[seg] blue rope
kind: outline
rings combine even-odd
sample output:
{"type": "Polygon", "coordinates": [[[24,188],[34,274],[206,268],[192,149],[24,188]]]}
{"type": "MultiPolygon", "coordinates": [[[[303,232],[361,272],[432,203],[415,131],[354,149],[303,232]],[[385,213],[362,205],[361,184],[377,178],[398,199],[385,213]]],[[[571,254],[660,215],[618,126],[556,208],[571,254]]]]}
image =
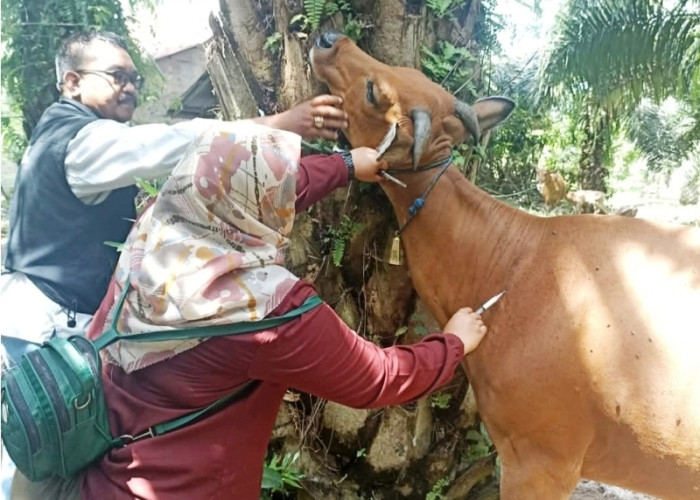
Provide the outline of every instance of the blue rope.
{"type": "Polygon", "coordinates": [[[408,218],[402,226],[397,230],[396,235],[400,235],[405,229],[410,222],[419,212],[425,204],[425,200],[436,184],[439,179],[445,172],[452,163],[452,155],[443,160],[439,163],[435,163],[433,168],[441,166],[441,170],[433,179],[422,195],[414,200],[408,209],[408,218]]]}
{"type": "Polygon", "coordinates": [[[408,209],[408,211],[409,215],[413,216],[417,215],[418,211],[424,206],[425,200],[423,197],[419,197],[414,200],[414,201],[408,209]]]}

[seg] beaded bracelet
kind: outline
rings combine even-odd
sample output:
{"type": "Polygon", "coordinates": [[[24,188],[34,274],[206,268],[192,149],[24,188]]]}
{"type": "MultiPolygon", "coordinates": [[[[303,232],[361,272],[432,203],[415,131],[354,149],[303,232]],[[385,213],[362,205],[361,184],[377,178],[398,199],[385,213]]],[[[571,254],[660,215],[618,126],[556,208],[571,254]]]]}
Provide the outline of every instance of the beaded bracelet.
{"type": "Polygon", "coordinates": [[[340,154],[347,168],[348,174],[348,181],[351,181],[355,179],[355,168],[351,153],[348,151],[341,151],[340,154]]]}

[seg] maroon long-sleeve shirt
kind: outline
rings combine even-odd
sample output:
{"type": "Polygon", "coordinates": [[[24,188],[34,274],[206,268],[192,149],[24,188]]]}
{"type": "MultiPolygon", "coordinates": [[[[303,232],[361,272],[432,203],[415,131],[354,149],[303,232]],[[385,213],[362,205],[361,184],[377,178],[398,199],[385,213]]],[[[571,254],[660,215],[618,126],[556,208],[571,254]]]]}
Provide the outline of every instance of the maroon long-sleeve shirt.
{"type": "MultiPolygon", "coordinates": [[[[155,438],[150,438],[113,450],[86,470],[81,477],[81,497],[92,500],[158,499],[163,500],[208,500],[221,499],[254,500],[259,499],[264,457],[279,407],[286,390],[293,388],[352,407],[369,408],[406,403],[438,389],[451,379],[463,355],[463,344],[456,335],[433,334],[413,346],[399,346],[383,349],[360,337],[343,323],[329,306],[325,304],[275,329],[228,337],[213,338],[172,358],[128,374],[118,366],[107,364],[103,367],[103,379],[112,435],[135,434],[147,428],[204,407],[252,379],[262,381],[250,396],[192,425],[155,438]]],[[[336,188],[347,184],[347,170],[339,155],[327,157],[307,156],[302,160],[297,185],[297,210],[303,210],[336,188]]],[[[299,305],[315,291],[310,284],[299,282],[274,312],[281,314],[299,305]]],[[[88,337],[93,338],[101,334],[113,295],[112,284],[88,331],[88,337]]]]}

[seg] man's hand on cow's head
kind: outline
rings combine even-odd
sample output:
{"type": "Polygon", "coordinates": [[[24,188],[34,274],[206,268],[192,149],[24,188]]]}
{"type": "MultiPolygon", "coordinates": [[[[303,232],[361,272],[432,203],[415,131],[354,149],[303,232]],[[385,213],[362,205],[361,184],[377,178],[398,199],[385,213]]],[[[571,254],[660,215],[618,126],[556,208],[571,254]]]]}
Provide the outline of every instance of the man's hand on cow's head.
{"type": "Polygon", "coordinates": [[[303,102],[281,113],[255,120],[266,125],[300,134],[305,139],[311,139],[322,138],[334,141],[338,139],[338,130],[348,127],[347,114],[340,107],[343,101],[339,96],[325,95],[320,95],[303,102]]]}

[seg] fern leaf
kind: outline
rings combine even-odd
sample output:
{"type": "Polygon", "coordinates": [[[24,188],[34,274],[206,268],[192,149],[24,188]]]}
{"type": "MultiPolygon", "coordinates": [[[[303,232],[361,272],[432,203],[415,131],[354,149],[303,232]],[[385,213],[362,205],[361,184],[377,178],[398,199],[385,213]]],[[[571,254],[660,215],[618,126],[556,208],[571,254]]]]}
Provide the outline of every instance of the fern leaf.
{"type": "Polygon", "coordinates": [[[308,18],[310,27],[312,30],[316,30],[319,26],[323,15],[325,5],[328,0],[304,0],[304,9],[306,13],[306,17],[308,18]]]}
{"type": "Polygon", "coordinates": [[[332,260],[335,267],[340,267],[342,262],[346,247],[346,240],[342,238],[334,238],[333,243],[332,260]]]}

